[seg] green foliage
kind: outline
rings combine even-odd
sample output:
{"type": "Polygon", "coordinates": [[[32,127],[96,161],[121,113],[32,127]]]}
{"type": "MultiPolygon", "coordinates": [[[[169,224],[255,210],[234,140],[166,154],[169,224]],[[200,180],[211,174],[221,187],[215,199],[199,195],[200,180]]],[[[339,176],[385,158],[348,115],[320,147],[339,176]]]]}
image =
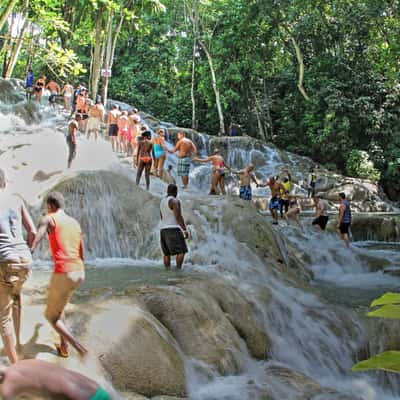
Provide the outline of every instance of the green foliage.
{"type": "MultiPolygon", "coordinates": [[[[336,0],[280,0],[278,8],[276,0],[199,0],[200,36],[195,38],[191,17],[195,0],[145,0],[138,2],[126,0],[31,0],[30,20],[42,28],[41,39],[36,40],[33,66],[36,74],[54,75],[52,70],[62,77],[87,79],[94,44],[96,17],[100,11],[105,23],[108,10],[113,10],[117,16],[123,9],[125,20],[116,49],[112,77],[109,88],[109,97],[131,103],[161,119],[189,127],[192,120],[191,94],[193,43],[196,38],[194,91],[198,129],[212,134],[220,129],[209,65],[204,51],[198,43],[199,38],[205,42],[213,60],[226,126],[234,119],[246,134],[271,141],[282,148],[312,157],[319,163],[333,165],[354,175],[380,181],[392,199],[400,199],[400,40],[399,1],[379,0],[342,1],[336,0]],[[304,64],[304,87],[311,100],[305,100],[298,90],[299,66],[292,40],[299,44],[304,64]],[[48,54],[38,45],[44,41],[48,54]],[[367,153],[368,162],[361,156],[367,153]]],[[[16,73],[23,79],[28,56],[29,40],[22,51],[16,73]]]]}
{"type": "Polygon", "coordinates": [[[372,357],[367,360],[362,361],[353,366],[352,371],[357,372],[373,370],[382,370],[390,372],[400,373],[400,351],[387,351],[376,356],[372,357]]]}
{"type": "MultiPolygon", "coordinates": [[[[360,362],[353,366],[352,371],[355,372],[373,370],[382,370],[390,372],[400,373],[400,351],[387,351],[360,362]]],[[[387,293],[382,296],[371,303],[370,308],[377,307],[379,308],[370,312],[367,315],[371,317],[379,317],[400,320],[400,293],[387,293]]]]}
{"type": "Polygon", "coordinates": [[[365,179],[369,179],[375,182],[380,180],[380,172],[374,167],[374,163],[370,159],[368,154],[366,151],[356,150],[351,150],[348,158],[346,164],[346,171],[350,176],[357,177],[365,179]]]}

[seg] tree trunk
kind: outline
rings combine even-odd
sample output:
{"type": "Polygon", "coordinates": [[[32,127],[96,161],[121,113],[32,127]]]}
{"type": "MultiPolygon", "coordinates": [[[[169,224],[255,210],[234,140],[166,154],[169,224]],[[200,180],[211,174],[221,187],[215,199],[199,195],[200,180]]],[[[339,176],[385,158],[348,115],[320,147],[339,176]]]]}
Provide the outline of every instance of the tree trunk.
{"type": "Polygon", "coordinates": [[[18,2],[18,0],[10,0],[10,1],[3,13],[0,17],[0,32],[8,19],[8,17],[18,2]]]}
{"type": "Polygon", "coordinates": [[[201,46],[205,53],[206,54],[210,69],[212,81],[212,84],[215,95],[217,108],[219,119],[219,126],[220,124],[219,132],[219,136],[224,135],[225,135],[225,130],[224,119],[221,102],[220,99],[220,95],[217,83],[215,72],[211,55],[209,52],[207,47],[203,41],[199,41],[200,46],[201,46]]]}
{"type": "Polygon", "coordinates": [[[101,70],[102,64],[101,50],[102,44],[103,20],[102,16],[103,14],[103,7],[100,7],[97,14],[96,21],[96,29],[94,49],[94,53],[92,62],[91,75],[91,82],[90,86],[92,91],[92,95],[94,99],[96,99],[98,91],[101,70]]]}
{"type": "Polygon", "coordinates": [[[196,40],[194,37],[193,43],[192,64],[192,72],[191,91],[192,111],[192,129],[197,130],[196,111],[195,90],[195,68],[196,48],[196,40]]]}
{"type": "Polygon", "coordinates": [[[266,112],[267,122],[266,124],[269,135],[271,142],[275,141],[274,140],[274,132],[272,119],[270,110],[271,108],[271,99],[267,90],[266,82],[264,78],[263,80],[264,97],[264,101],[266,112]]]}
{"type": "Polygon", "coordinates": [[[310,99],[305,90],[303,86],[304,74],[304,65],[302,53],[300,48],[293,36],[289,36],[295,49],[297,61],[299,66],[299,74],[297,86],[300,92],[306,100],[310,100],[310,99]]]}
{"type": "Polygon", "coordinates": [[[267,135],[264,126],[262,115],[262,108],[256,93],[252,86],[251,85],[249,86],[251,94],[254,100],[254,113],[256,117],[257,121],[258,129],[258,135],[259,139],[263,140],[263,139],[267,141],[267,135]]]}
{"type": "MultiPolygon", "coordinates": [[[[113,63],[114,59],[115,50],[118,39],[124,20],[124,15],[122,11],[121,12],[120,19],[117,27],[114,34],[114,39],[112,36],[112,17],[111,19],[108,31],[107,45],[106,58],[106,69],[112,70],[113,63]]],[[[109,77],[105,76],[103,83],[103,98],[104,104],[106,104],[108,95],[108,91],[109,77]]]]}
{"type": "Polygon", "coordinates": [[[7,35],[2,48],[1,52],[4,53],[3,65],[2,72],[2,77],[5,78],[5,75],[8,68],[9,62],[9,54],[12,48],[13,44],[13,40],[11,35],[12,27],[12,22],[9,26],[7,35]]]}
{"type": "Polygon", "coordinates": [[[13,50],[11,54],[9,63],[5,72],[5,79],[11,78],[14,69],[20,53],[23,43],[27,27],[29,26],[28,14],[29,12],[29,0],[25,0],[23,14],[24,18],[24,22],[22,27],[17,41],[13,50]]]}

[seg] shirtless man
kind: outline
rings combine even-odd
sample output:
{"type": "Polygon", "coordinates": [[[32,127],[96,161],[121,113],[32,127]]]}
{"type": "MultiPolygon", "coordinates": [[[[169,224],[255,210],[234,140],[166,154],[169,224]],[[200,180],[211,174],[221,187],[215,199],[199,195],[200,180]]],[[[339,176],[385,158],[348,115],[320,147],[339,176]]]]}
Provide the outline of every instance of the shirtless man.
{"type": "Polygon", "coordinates": [[[46,90],[47,88],[50,92],[49,103],[55,110],[56,101],[56,98],[61,92],[60,86],[53,80],[51,78],[50,80],[46,86],[46,90]]]}
{"type": "Polygon", "coordinates": [[[173,154],[178,151],[178,176],[181,176],[183,187],[181,188],[186,189],[188,186],[189,180],[189,176],[191,161],[192,157],[197,155],[197,149],[195,145],[191,140],[186,137],[184,132],[178,132],[178,141],[176,145],[173,150],[168,150],[169,153],[173,154]]]}
{"type": "Polygon", "coordinates": [[[62,92],[64,99],[64,106],[67,111],[69,111],[71,110],[72,98],[74,90],[73,86],[69,83],[71,82],[67,82],[64,86],[62,90],[62,92]]]}
{"type": "Polygon", "coordinates": [[[100,100],[97,100],[95,105],[94,105],[89,109],[88,114],[89,117],[87,127],[87,139],[90,139],[90,136],[91,132],[94,132],[94,136],[97,141],[99,133],[101,125],[101,124],[104,120],[105,111],[103,106],[100,100]]]}
{"type": "Polygon", "coordinates": [[[81,114],[77,114],[73,120],[69,123],[68,128],[68,132],[66,140],[68,145],[69,152],[67,164],[67,168],[70,168],[73,160],[76,156],[77,139],[77,135],[79,128],[79,124],[82,119],[82,118],[81,114]]]}
{"type": "Polygon", "coordinates": [[[145,131],[142,135],[142,139],[138,146],[136,163],[137,167],[136,185],[139,185],[143,170],[145,170],[146,190],[149,190],[150,184],[150,174],[152,165],[152,161],[155,157],[153,145],[151,141],[151,131],[145,131]]]}
{"type": "Polygon", "coordinates": [[[314,194],[314,202],[316,209],[316,214],[315,218],[312,223],[313,226],[320,230],[324,231],[326,228],[329,219],[328,210],[328,205],[327,201],[322,199],[320,194],[316,194],[315,196],[314,194]]]}
{"type": "Polygon", "coordinates": [[[0,367],[0,395],[3,400],[13,400],[19,398],[32,398],[29,396],[41,395],[45,395],[52,399],[85,400],[111,400],[111,396],[96,382],[76,372],[61,367],[53,363],[35,359],[21,361],[9,367],[3,366],[0,367]]]}
{"type": "Polygon", "coordinates": [[[32,263],[32,259],[29,247],[32,243],[36,234],[36,229],[29,213],[20,197],[12,193],[7,187],[6,177],[4,171],[0,168],[0,329],[5,351],[11,363],[17,362],[18,358],[13,335],[13,326],[16,339],[17,348],[20,348],[20,335],[22,304],[22,296],[21,291],[24,283],[29,275],[32,263]],[[26,243],[22,234],[22,224],[27,232],[28,246],[26,243]]]}
{"type": "Polygon", "coordinates": [[[279,181],[278,177],[270,177],[270,178],[267,184],[271,191],[271,198],[269,203],[269,207],[271,215],[273,219],[273,224],[276,225],[278,224],[278,214],[280,207],[280,195],[282,190],[286,190],[279,181]]]}
{"type": "Polygon", "coordinates": [[[108,114],[107,121],[108,127],[109,125],[109,129],[108,133],[111,141],[112,149],[114,152],[117,151],[117,147],[118,127],[118,120],[121,113],[120,112],[117,105],[115,104],[114,104],[108,114]]]}
{"type": "Polygon", "coordinates": [[[69,356],[68,349],[68,343],[72,345],[82,358],[87,354],[87,350],[71,333],[66,325],[64,310],[73,294],[84,280],[85,276],[83,240],[82,239],[82,231],[78,221],[66,214],[64,210],[64,198],[62,194],[58,192],[53,192],[48,195],[46,200],[47,214],[40,221],[37,234],[31,246],[31,252],[33,253],[47,232],[49,245],[54,261],[54,271],[52,275],[48,292],[47,303],[45,313],[45,317],[60,336],[60,344],[55,346],[59,355],[65,358],[69,356]]]}
{"type": "Polygon", "coordinates": [[[252,199],[252,193],[251,182],[253,182],[258,186],[260,185],[259,184],[255,177],[254,172],[254,168],[253,164],[249,164],[244,170],[236,171],[237,172],[233,171],[232,172],[240,176],[240,188],[239,197],[244,200],[249,201],[253,200],[252,199]]]}
{"type": "Polygon", "coordinates": [[[218,195],[220,191],[224,195],[226,194],[225,187],[225,169],[228,168],[225,163],[224,159],[221,154],[221,152],[216,148],[213,155],[205,159],[194,158],[193,161],[203,163],[211,162],[213,166],[213,174],[212,178],[211,183],[210,195],[218,195]]]}
{"type": "Polygon", "coordinates": [[[127,142],[129,135],[129,125],[128,112],[126,111],[122,111],[121,114],[118,119],[118,142],[119,152],[123,153],[127,153],[127,142]]]}

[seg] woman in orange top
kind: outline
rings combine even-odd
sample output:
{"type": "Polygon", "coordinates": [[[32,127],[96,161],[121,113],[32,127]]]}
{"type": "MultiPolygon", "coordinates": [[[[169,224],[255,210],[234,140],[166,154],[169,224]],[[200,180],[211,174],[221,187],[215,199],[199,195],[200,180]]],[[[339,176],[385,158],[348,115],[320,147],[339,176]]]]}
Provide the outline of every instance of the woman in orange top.
{"type": "Polygon", "coordinates": [[[83,245],[81,228],[78,221],[64,213],[64,198],[62,194],[57,192],[49,193],[46,201],[48,214],[42,218],[39,225],[38,232],[31,246],[31,253],[35,250],[41,240],[47,232],[50,247],[54,261],[54,270],[49,287],[45,317],[60,335],[60,345],[56,345],[57,351],[61,357],[68,357],[68,342],[78,351],[81,357],[85,355],[87,351],[70,332],[66,326],[65,319],[64,310],[74,292],[84,280],[85,273],[83,259],[83,245]]]}

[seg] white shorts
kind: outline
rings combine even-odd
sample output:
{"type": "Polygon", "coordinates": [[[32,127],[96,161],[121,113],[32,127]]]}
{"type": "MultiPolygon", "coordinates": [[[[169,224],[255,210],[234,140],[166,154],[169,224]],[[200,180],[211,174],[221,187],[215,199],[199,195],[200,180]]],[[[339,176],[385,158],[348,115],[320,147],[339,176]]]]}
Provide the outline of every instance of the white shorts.
{"type": "Polygon", "coordinates": [[[100,128],[100,122],[99,118],[95,117],[89,117],[88,122],[87,129],[90,130],[99,130],[100,128]]]}

